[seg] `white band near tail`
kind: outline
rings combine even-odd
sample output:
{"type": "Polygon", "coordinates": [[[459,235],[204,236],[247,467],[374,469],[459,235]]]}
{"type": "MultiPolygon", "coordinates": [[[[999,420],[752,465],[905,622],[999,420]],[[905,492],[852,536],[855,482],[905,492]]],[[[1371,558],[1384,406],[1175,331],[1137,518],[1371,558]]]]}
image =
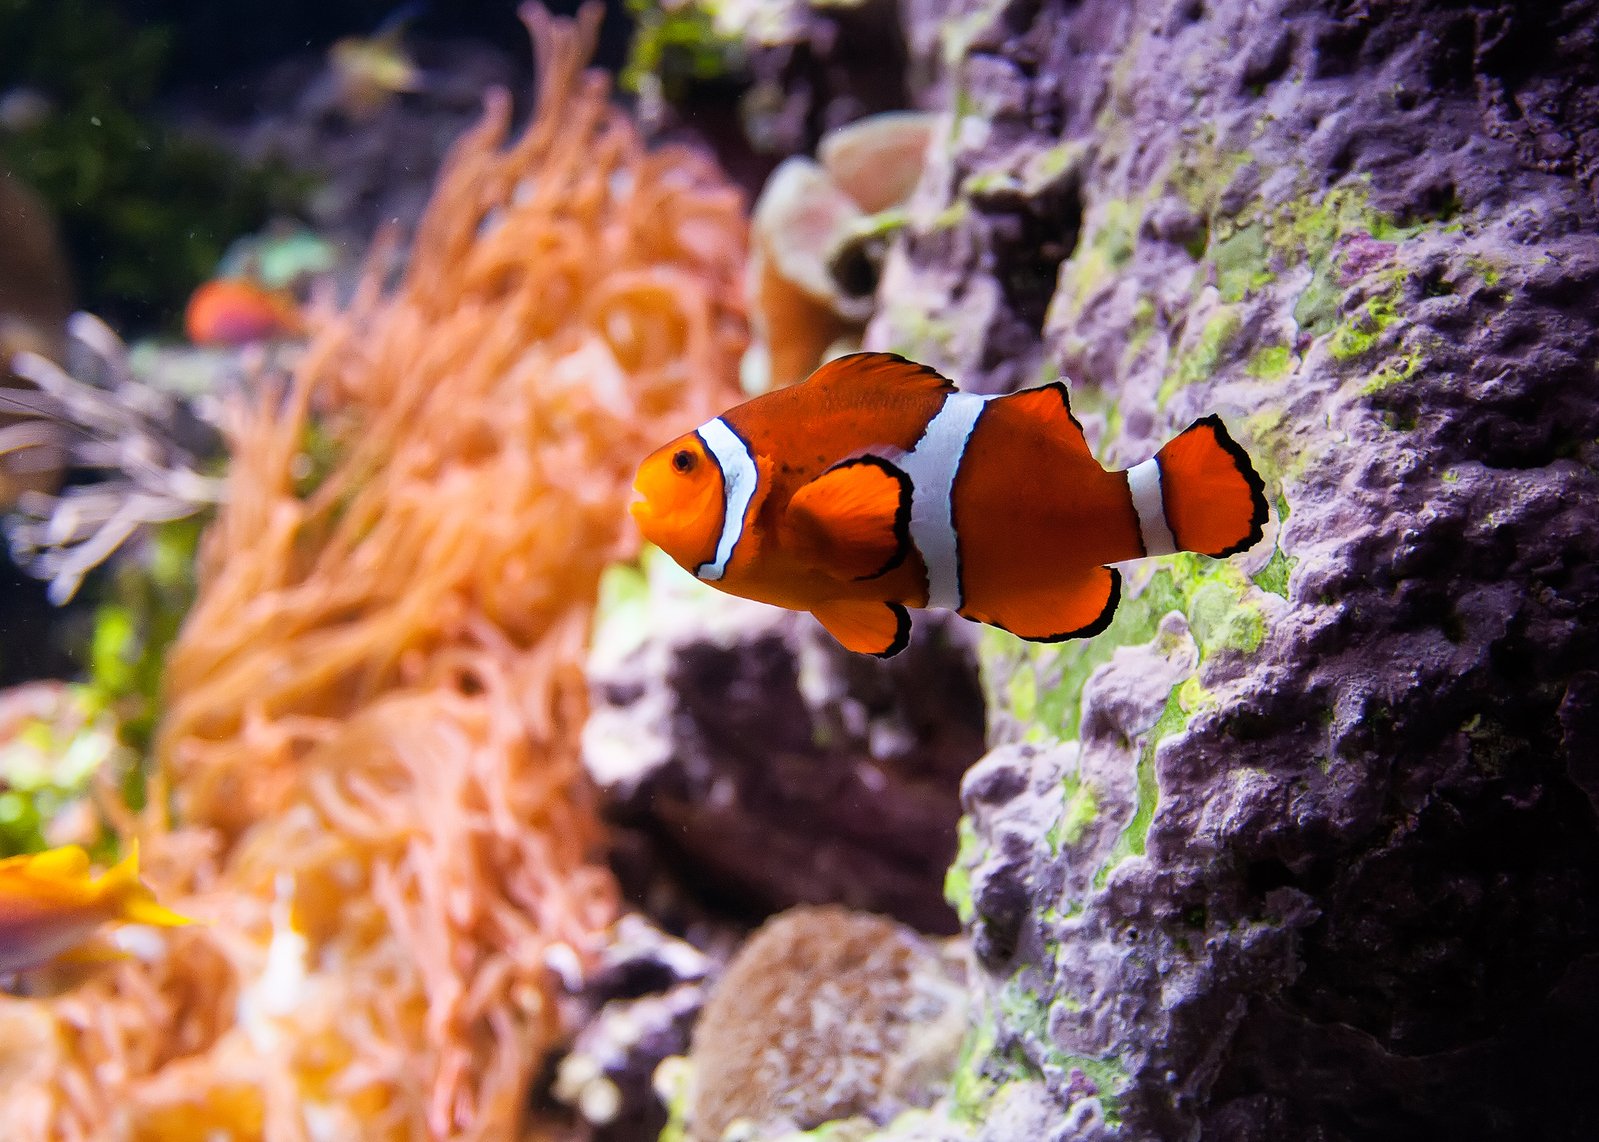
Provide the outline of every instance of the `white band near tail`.
{"type": "Polygon", "coordinates": [[[910,537],[926,566],[929,592],[927,607],[959,610],[963,600],[957,536],[953,518],[952,498],[954,483],[970,437],[986,404],[987,397],[953,392],[929,423],[915,445],[898,463],[911,481],[912,493],[909,526],[910,537]]]}
{"type": "Polygon", "coordinates": [[[1170,554],[1180,550],[1168,523],[1163,499],[1161,470],[1157,459],[1151,458],[1131,468],[1126,472],[1134,509],[1138,519],[1146,556],[1170,554]]]}
{"type": "Polygon", "coordinates": [[[699,427],[695,432],[720,467],[723,479],[724,503],[723,525],[713,560],[699,565],[694,573],[704,581],[716,581],[723,577],[734,549],[743,532],[746,512],[756,490],[758,470],[747,444],[719,417],[699,427]]]}

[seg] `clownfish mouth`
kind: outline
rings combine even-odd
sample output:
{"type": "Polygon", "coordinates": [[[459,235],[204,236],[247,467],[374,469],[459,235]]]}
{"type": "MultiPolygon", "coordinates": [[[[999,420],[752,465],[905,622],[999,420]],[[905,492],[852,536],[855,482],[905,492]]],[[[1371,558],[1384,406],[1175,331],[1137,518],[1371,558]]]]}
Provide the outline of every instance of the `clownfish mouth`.
{"type": "Polygon", "coordinates": [[[635,487],[633,491],[633,497],[628,506],[630,514],[641,529],[646,529],[648,525],[654,521],[656,514],[647,496],[635,487]]]}

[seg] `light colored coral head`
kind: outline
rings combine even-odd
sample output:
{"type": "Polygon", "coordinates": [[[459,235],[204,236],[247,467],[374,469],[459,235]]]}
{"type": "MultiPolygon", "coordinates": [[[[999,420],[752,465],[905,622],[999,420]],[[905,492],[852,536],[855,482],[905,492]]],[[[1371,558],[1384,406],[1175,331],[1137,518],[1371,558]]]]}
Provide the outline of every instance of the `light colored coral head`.
{"type": "Polygon", "coordinates": [[[724,486],[722,470],[699,435],[693,431],[670,442],[643,460],[634,482],[634,490],[640,497],[629,508],[643,536],[691,572],[714,558],[724,516],[724,486]]]}

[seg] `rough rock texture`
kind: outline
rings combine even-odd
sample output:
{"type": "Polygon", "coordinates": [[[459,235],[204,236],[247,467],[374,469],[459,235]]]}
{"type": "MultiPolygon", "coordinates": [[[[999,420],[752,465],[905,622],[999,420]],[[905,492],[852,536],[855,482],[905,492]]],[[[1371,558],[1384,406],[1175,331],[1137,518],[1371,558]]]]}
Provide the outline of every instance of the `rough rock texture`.
{"type": "Polygon", "coordinates": [[[997,1026],[970,1069],[967,1104],[1002,1098],[1018,1082],[1053,1101],[1049,1139],[1585,1139],[1599,1136],[1593,1029],[1599,1006],[1599,270],[1599,15],[1592,4],[1191,0],[908,0],[906,43],[948,62],[949,121],[887,268],[867,343],[930,361],[977,391],[1001,391],[1063,374],[1099,457],[1117,467],[1139,461],[1198,414],[1219,411],[1262,467],[1276,510],[1263,545],[1226,563],[1174,556],[1135,573],[1113,627],[1091,642],[1034,648],[995,634],[982,641],[994,752],[966,778],[964,841],[950,889],[971,929],[997,1026]]]}
{"type": "Polygon", "coordinates": [[[657,880],[671,871],[700,898],[755,919],[794,904],[836,902],[897,917],[925,932],[953,933],[956,918],[941,894],[945,871],[955,852],[960,775],[983,751],[983,708],[969,633],[961,623],[921,623],[908,651],[887,663],[844,651],[811,617],[714,593],[663,557],[655,557],[644,577],[618,570],[608,582],[590,670],[593,709],[584,733],[585,765],[606,796],[609,814],[621,828],[618,869],[631,896],[662,916],[657,880]]]}
{"type": "Polygon", "coordinates": [[[757,152],[780,155],[810,152],[826,131],[878,111],[898,109],[905,103],[906,54],[892,0],[846,0],[818,3],[807,0],[760,0],[714,6],[717,27],[742,40],[753,85],[739,101],[744,132],[757,152]]]}
{"type": "Polygon", "coordinates": [[[581,1000],[595,1008],[556,1070],[550,1096],[575,1111],[588,1129],[580,1136],[591,1142],[626,1142],[657,1137],[667,1122],[667,1114],[653,1087],[653,1075],[663,1059],[684,1054],[688,1047],[690,1030],[703,1005],[713,961],[686,942],[667,936],[638,914],[628,914],[618,922],[599,969],[583,981],[581,1000]]]}

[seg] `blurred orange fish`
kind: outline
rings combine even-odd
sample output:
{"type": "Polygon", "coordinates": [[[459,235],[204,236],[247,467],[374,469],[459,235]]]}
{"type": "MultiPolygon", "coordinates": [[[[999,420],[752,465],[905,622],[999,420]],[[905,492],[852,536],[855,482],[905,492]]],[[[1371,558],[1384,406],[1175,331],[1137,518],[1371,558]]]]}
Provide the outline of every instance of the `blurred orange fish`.
{"type": "Polygon", "coordinates": [[[44,966],[61,958],[106,958],[103,952],[97,953],[90,942],[101,925],[112,922],[179,927],[193,922],[157,903],[151,890],[139,879],[137,845],[124,860],[97,877],[90,874],[90,858],[81,847],[70,845],[38,853],[0,860],[0,973],[11,973],[44,966]]]}
{"type": "Polygon", "coordinates": [[[199,346],[235,346],[274,338],[299,336],[305,329],[300,309],[293,297],[284,291],[269,289],[245,278],[220,278],[202,284],[190,298],[185,315],[185,330],[190,341],[199,346]]]}

